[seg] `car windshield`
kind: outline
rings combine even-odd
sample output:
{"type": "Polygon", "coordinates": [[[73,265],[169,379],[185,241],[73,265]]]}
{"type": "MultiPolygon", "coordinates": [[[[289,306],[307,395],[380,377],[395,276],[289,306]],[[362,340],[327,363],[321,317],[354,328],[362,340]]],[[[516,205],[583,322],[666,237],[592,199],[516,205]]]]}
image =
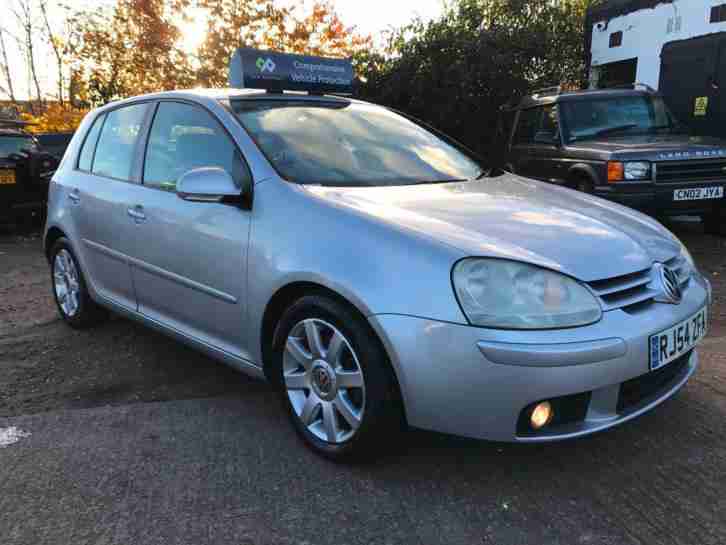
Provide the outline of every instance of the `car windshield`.
{"type": "Polygon", "coordinates": [[[655,133],[659,132],[674,133],[683,131],[660,97],[645,95],[635,95],[582,100],[564,101],[560,105],[566,141],[570,142],[606,136],[640,133],[655,133]]]}
{"type": "Polygon", "coordinates": [[[33,139],[28,137],[18,136],[0,136],[0,157],[7,157],[14,153],[18,153],[24,150],[33,151],[36,147],[33,139]]]}
{"type": "Polygon", "coordinates": [[[482,175],[482,165],[456,146],[404,117],[384,108],[366,104],[343,101],[329,102],[262,100],[237,100],[232,102],[233,109],[240,121],[281,176],[292,182],[330,186],[380,186],[446,182],[472,179],[482,175]]]}

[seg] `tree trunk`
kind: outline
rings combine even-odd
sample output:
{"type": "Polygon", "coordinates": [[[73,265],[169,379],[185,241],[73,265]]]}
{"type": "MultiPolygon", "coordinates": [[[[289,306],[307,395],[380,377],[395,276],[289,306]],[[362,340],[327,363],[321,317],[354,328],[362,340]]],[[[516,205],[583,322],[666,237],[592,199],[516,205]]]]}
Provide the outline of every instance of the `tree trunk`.
{"type": "Polygon", "coordinates": [[[63,93],[64,86],[63,67],[63,56],[58,46],[58,44],[50,25],[47,10],[47,0],[40,0],[39,5],[41,10],[49,41],[55,54],[57,64],[58,76],[58,100],[62,107],[64,102],[63,93]]]}
{"type": "Polygon", "coordinates": [[[2,56],[2,71],[7,83],[7,93],[12,104],[17,107],[17,103],[14,91],[13,81],[7,54],[6,46],[4,38],[3,32],[0,28],[0,53],[2,56]]]}

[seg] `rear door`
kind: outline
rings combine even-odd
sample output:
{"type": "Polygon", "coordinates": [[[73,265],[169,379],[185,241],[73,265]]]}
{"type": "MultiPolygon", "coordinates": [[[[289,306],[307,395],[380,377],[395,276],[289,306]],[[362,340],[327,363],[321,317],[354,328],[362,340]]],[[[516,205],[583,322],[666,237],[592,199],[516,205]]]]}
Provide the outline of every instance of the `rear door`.
{"type": "Polygon", "coordinates": [[[138,162],[141,133],[149,107],[148,103],[140,103],[115,109],[98,118],[89,132],[82,149],[72,183],[74,187],[69,193],[70,207],[77,227],[80,247],[89,278],[96,292],[102,297],[126,309],[135,311],[137,307],[128,258],[123,249],[125,241],[133,227],[129,225],[125,206],[139,181],[138,162]]]}
{"type": "Polygon", "coordinates": [[[238,357],[245,357],[243,342],[245,330],[247,249],[250,225],[250,212],[235,205],[212,202],[192,202],[181,199],[176,192],[176,182],[185,172],[202,167],[222,167],[240,183],[251,174],[231,137],[212,114],[197,104],[163,100],[158,105],[148,136],[142,182],[124,195],[124,205],[131,217],[124,218],[127,228],[122,250],[131,257],[133,277],[141,314],[189,336],[238,357]]]}
{"type": "Polygon", "coordinates": [[[722,120],[726,110],[726,104],[722,103],[722,95],[726,98],[726,71],[722,72],[720,66],[726,67],[726,58],[722,53],[723,61],[718,58],[725,33],[719,33],[695,39],[669,43],[664,46],[661,56],[661,68],[659,90],[667,104],[678,120],[690,127],[693,132],[699,135],[726,136],[722,120]]]}

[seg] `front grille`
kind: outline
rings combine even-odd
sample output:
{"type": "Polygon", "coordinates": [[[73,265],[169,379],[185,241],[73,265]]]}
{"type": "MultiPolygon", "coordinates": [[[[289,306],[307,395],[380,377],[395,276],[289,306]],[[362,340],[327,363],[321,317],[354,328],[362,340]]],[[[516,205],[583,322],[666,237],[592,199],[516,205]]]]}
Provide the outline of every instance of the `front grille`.
{"type": "Polygon", "coordinates": [[[622,383],[620,387],[618,402],[617,407],[617,412],[620,413],[637,405],[647,398],[651,397],[668,388],[682,372],[687,365],[691,355],[690,351],[676,360],[656,370],[622,383]]]}
{"type": "Polygon", "coordinates": [[[675,271],[677,275],[682,288],[686,287],[690,280],[690,267],[683,256],[678,255],[664,263],[667,267],[675,271]]]}
{"type": "MultiPolygon", "coordinates": [[[[604,311],[620,309],[628,309],[642,306],[652,302],[654,298],[658,295],[657,291],[648,287],[652,278],[652,267],[640,271],[612,278],[589,282],[588,285],[600,300],[604,311]]],[[[677,274],[682,287],[685,288],[690,279],[690,272],[685,260],[682,256],[678,255],[664,263],[668,267],[674,270],[677,274]]]]}
{"type": "Polygon", "coordinates": [[[612,278],[590,282],[589,286],[599,298],[605,311],[628,307],[650,301],[657,295],[656,291],[647,287],[651,280],[651,268],[629,274],[612,278]]]}
{"type": "Polygon", "coordinates": [[[669,183],[687,181],[697,181],[720,180],[726,179],[726,160],[720,159],[707,159],[705,160],[673,161],[656,163],[656,172],[655,181],[658,183],[669,183]]]}

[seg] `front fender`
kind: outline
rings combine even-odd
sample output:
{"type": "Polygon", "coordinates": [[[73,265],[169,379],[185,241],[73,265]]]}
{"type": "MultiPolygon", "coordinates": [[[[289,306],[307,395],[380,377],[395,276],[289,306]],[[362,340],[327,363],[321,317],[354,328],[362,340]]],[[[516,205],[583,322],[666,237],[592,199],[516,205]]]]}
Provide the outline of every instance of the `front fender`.
{"type": "Polygon", "coordinates": [[[284,286],[299,282],[310,282],[326,287],[352,303],[363,315],[396,314],[425,317],[453,323],[467,323],[456,301],[451,283],[451,266],[463,256],[462,251],[429,240],[347,208],[335,205],[313,195],[303,187],[274,179],[257,185],[252,217],[248,269],[248,315],[250,351],[261,361],[260,346],[263,317],[270,299],[284,286]]]}

